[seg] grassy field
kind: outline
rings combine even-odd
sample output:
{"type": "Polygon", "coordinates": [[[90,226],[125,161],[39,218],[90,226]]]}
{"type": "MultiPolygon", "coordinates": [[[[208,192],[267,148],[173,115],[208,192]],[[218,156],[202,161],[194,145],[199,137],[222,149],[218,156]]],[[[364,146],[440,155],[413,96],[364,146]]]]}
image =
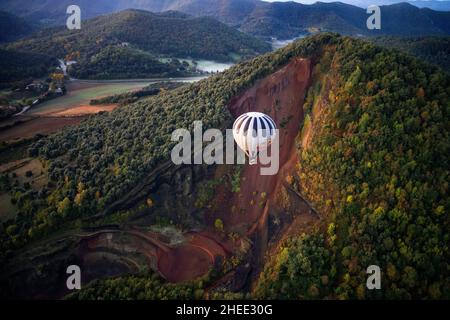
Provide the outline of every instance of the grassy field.
{"type": "Polygon", "coordinates": [[[75,83],[69,83],[68,88],[68,93],[64,96],[53,99],[43,103],[31,109],[27,114],[40,115],[44,115],[64,111],[71,108],[81,106],[85,106],[89,105],[90,100],[93,99],[140,89],[150,83],[151,81],[146,82],[135,82],[113,83],[91,83],[87,85],[82,85],[75,83]]]}
{"type": "MultiPolygon", "coordinates": [[[[67,126],[76,124],[80,122],[84,116],[104,111],[108,112],[113,110],[117,105],[113,104],[109,105],[95,106],[90,105],[90,100],[123,93],[138,90],[152,83],[171,80],[175,81],[172,77],[162,79],[110,80],[91,81],[75,80],[67,83],[67,94],[63,96],[47,101],[32,108],[22,115],[1,122],[0,126],[8,126],[14,124],[11,128],[0,131],[0,141],[18,141],[22,139],[32,138],[37,134],[47,135],[59,130],[67,126]],[[23,121],[25,119],[30,121],[23,121]]],[[[190,82],[199,80],[203,77],[186,77],[176,81],[190,82]]]]}

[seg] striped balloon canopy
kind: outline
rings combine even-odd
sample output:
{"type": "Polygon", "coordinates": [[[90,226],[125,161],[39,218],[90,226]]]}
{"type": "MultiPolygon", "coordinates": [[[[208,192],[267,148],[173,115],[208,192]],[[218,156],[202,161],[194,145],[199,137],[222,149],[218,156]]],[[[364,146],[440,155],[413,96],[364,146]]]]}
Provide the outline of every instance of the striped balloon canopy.
{"type": "Polygon", "coordinates": [[[239,116],[235,121],[233,125],[233,136],[237,144],[249,157],[249,164],[252,165],[256,164],[259,151],[267,149],[276,135],[276,126],[274,121],[266,114],[258,112],[249,112],[239,116]]]}

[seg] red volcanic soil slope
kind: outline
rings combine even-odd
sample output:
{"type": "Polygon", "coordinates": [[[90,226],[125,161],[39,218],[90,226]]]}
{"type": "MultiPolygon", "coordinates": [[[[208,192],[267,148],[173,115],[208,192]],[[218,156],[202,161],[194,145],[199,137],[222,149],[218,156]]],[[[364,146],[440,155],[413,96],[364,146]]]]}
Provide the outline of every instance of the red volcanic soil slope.
{"type": "Polygon", "coordinates": [[[176,247],[161,253],[158,260],[158,270],[169,282],[180,282],[194,279],[207,273],[213,266],[215,264],[218,257],[225,257],[227,253],[226,249],[213,239],[204,234],[192,232],[185,235],[187,239],[186,243],[181,246],[176,247]]]}
{"type": "Polygon", "coordinates": [[[225,227],[234,230],[246,231],[250,234],[254,231],[259,220],[267,210],[268,205],[260,202],[265,200],[261,196],[262,191],[266,193],[267,204],[271,201],[287,175],[294,167],[297,160],[297,153],[295,149],[295,139],[299,131],[299,126],[303,118],[303,106],[305,94],[310,82],[311,68],[311,63],[309,59],[295,58],[290,63],[271,75],[258,81],[253,87],[231,101],[229,109],[235,118],[244,113],[252,111],[262,112],[270,115],[277,125],[280,135],[280,169],[276,175],[261,175],[260,170],[262,165],[258,164],[253,166],[245,165],[242,170],[240,192],[231,194],[230,192],[224,197],[225,188],[217,192],[221,202],[227,204],[227,206],[210,213],[214,218],[219,217],[224,221],[225,227]]]}
{"type": "Polygon", "coordinates": [[[126,231],[104,231],[87,236],[81,251],[83,266],[87,271],[88,275],[91,274],[97,275],[105,272],[105,270],[97,270],[99,263],[105,254],[110,254],[113,260],[120,261],[125,261],[136,270],[140,268],[132,266],[139,264],[134,262],[131,256],[126,257],[132,252],[141,255],[146,258],[147,264],[158,271],[164,278],[171,282],[180,282],[192,280],[206,274],[213,266],[219,257],[224,258],[227,254],[226,249],[206,234],[201,234],[194,232],[184,234],[185,241],[177,245],[170,245],[165,237],[153,232],[134,230],[128,230],[126,231]]]}

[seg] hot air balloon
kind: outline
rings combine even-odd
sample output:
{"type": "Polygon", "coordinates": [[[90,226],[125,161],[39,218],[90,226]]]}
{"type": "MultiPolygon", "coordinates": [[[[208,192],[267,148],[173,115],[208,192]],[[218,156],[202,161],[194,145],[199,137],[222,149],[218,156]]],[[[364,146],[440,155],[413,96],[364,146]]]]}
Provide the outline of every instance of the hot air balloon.
{"type": "Polygon", "coordinates": [[[258,112],[249,112],[244,114],[243,114],[237,118],[233,125],[233,136],[237,144],[249,157],[249,164],[252,165],[256,164],[259,151],[267,149],[276,135],[276,126],[274,121],[266,114],[258,112]]]}

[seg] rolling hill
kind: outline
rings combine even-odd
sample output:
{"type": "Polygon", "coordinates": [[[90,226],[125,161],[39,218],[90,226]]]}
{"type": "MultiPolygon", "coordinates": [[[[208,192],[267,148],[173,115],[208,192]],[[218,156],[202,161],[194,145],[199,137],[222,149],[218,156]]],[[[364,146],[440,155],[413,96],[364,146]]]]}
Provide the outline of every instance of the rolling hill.
{"type": "Polygon", "coordinates": [[[370,40],[377,44],[384,47],[397,49],[410,54],[442,68],[447,71],[450,71],[450,37],[415,37],[411,38],[389,37],[377,37],[370,40]]]}
{"type": "Polygon", "coordinates": [[[94,18],[85,22],[82,29],[70,31],[63,27],[56,27],[40,31],[27,38],[9,45],[7,49],[44,54],[58,59],[77,60],[77,64],[68,69],[71,74],[78,77],[101,78],[129,76],[173,76],[183,74],[179,63],[172,64],[159,61],[163,58],[181,58],[206,59],[220,61],[233,61],[248,58],[270,50],[270,45],[253,37],[240,32],[209,17],[196,18],[177,12],[154,13],[137,10],[126,10],[121,12],[94,18]]]}
{"type": "Polygon", "coordinates": [[[428,8],[419,8],[408,3],[401,3],[381,6],[382,16],[382,30],[369,32],[366,27],[367,14],[365,9],[358,7],[338,2],[326,3],[319,2],[309,5],[292,2],[268,2],[257,0],[135,0],[97,1],[93,3],[85,1],[66,1],[47,0],[25,7],[20,5],[21,1],[7,0],[0,3],[0,9],[28,17],[47,17],[63,23],[65,18],[65,9],[69,4],[78,3],[83,9],[83,16],[87,18],[100,14],[110,13],[128,8],[142,9],[157,12],[161,11],[174,10],[197,16],[209,16],[236,27],[249,34],[266,37],[289,38],[297,37],[311,29],[338,32],[343,34],[379,35],[417,36],[432,35],[450,35],[450,12],[434,11],[428,8]]]}
{"type": "Polygon", "coordinates": [[[365,41],[329,34],[320,34],[296,42],[281,50],[246,61],[218,75],[88,119],[79,125],[37,141],[29,150],[29,156],[43,160],[48,180],[38,185],[21,185],[12,174],[1,175],[1,188],[12,195],[18,211],[18,215],[1,226],[1,295],[32,297],[58,293],[58,272],[75,261],[84,261],[83,270],[99,270],[98,257],[114,257],[109,263],[122,270],[106,280],[96,280],[71,296],[76,299],[126,299],[201,298],[206,295],[217,298],[306,299],[434,299],[450,297],[449,205],[449,126],[450,77],[439,69],[395,51],[382,48],[365,41]],[[280,171],[274,176],[258,175],[258,166],[238,165],[223,166],[175,165],[171,162],[172,132],[179,128],[193,129],[193,121],[203,121],[203,128],[229,129],[234,119],[243,112],[264,110],[276,121],[283,142],[280,149],[280,171]],[[366,290],[366,268],[377,264],[383,271],[383,290],[366,290]],[[152,256],[148,265],[154,271],[133,275],[133,266],[149,260],[129,256],[141,252],[152,256]],[[185,261],[194,272],[180,281],[173,269],[185,275],[185,261]],[[188,230],[180,240],[176,232],[160,234],[158,230],[188,230]],[[213,261],[200,255],[206,250],[214,257],[213,261]],[[135,262],[126,267],[123,263],[128,258],[135,262]],[[127,252],[118,250],[126,243],[127,252]],[[170,239],[179,241],[172,247],[170,239]]]}
{"type": "Polygon", "coordinates": [[[29,24],[23,19],[12,14],[0,10],[0,43],[3,42],[13,41],[30,34],[33,30],[31,25],[29,24]]]}
{"type": "Polygon", "coordinates": [[[274,2],[261,7],[247,16],[240,26],[241,30],[248,33],[261,36],[273,36],[281,38],[292,38],[311,29],[339,32],[343,34],[372,36],[381,35],[415,36],[428,35],[450,35],[450,12],[440,12],[427,9],[421,9],[406,3],[381,6],[381,30],[367,30],[366,25],[367,15],[365,9],[341,3],[322,3],[318,2],[312,5],[304,5],[292,2],[274,2]]]}
{"type": "Polygon", "coordinates": [[[27,52],[21,52],[10,50],[0,49],[0,86],[16,81],[19,81],[23,79],[30,79],[47,75],[52,67],[57,67],[57,62],[52,57],[42,54],[27,52]]]}
{"type": "Polygon", "coordinates": [[[46,23],[63,24],[66,18],[66,9],[69,5],[74,4],[79,5],[82,10],[82,19],[88,19],[100,15],[108,14],[127,9],[140,9],[154,12],[171,11],[181,11],[192,15],[220,17],[225,21],[237,24],[254,9],[256,5],[262,2],[258,0],[169,0],[99,0],[94,2],[87,0],[77,0],[73,1],[65,0],[43,0],[30,2],[26,0],[3,0],[0,4],[0,10],[4,10],[21,16],[34,21],[41,21],[46,23]]]}

